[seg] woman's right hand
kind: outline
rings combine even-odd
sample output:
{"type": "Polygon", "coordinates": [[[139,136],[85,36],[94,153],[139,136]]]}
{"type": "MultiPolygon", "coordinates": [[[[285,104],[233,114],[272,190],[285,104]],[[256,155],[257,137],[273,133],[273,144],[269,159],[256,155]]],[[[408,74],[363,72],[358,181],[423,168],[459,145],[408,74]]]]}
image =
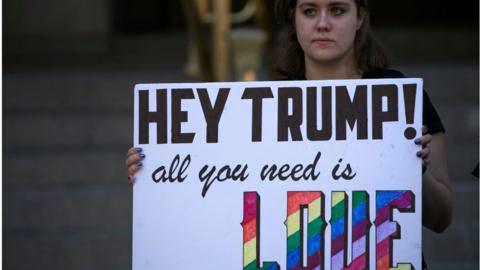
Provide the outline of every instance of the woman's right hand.
{"type": "Polygon", "coordinates": [[[134,176],[137,171],[142,168],[143,165],[141,161],[145,158],[145,154],[142,153],[142,149],[141,148],[137,148],[131,147],[127,152],[127,157],[125,162],[127,171],[127,177],[130,184],[133,184],[135,180],[134,176]]]}

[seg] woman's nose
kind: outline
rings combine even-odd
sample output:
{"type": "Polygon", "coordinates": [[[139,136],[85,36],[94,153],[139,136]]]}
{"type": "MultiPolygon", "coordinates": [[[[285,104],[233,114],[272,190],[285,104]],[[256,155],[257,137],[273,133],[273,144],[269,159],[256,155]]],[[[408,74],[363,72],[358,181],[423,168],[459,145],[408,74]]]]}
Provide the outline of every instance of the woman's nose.
{"type": "Polygon", "coordinates": [[[327,12],[325,11],[323,11],[318,14],[318,15],[316,27],[318,31],[327,31],[327,32],[331,30],[331,25],[330,18],[327,12]]]}

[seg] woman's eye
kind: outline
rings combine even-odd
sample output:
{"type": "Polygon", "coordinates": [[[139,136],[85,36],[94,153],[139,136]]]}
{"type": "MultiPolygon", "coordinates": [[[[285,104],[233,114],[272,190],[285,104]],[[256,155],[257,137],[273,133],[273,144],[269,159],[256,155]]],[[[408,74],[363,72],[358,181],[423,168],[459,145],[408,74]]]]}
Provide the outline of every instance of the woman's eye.
{"type": "Polygon", "coordinates": [[[340,15],[346,12],[347,11],[343,8],[339,7],[332,7],[331,9],[331,13],[334,15],[340,15]]]}
{"type": "Polygon", "coordinates": [[[316,10],[312,8],[308,8],[310,9],[306,9],[302,12],[307,16],[314,16],[316,14],[316,10]]]}

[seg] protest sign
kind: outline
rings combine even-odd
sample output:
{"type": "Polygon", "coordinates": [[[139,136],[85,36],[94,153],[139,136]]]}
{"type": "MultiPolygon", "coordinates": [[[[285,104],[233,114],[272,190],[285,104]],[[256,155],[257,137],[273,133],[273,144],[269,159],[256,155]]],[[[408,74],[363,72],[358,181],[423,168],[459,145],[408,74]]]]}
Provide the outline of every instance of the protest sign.
{"type": "Polygon", "coordinates": [[[421,159],[414,154],[421,148],[413,140],[421,136],[422,114],[422,79],[381,79],[377,80],[292,81],[233,83],[137,84],[134,91],[134,146],[142,148],[146,156],[141,170],[137,173],[133,197],[133,269],[344,269],[388,269],[394,267],[401,269],[421,269],[421,159]]]}

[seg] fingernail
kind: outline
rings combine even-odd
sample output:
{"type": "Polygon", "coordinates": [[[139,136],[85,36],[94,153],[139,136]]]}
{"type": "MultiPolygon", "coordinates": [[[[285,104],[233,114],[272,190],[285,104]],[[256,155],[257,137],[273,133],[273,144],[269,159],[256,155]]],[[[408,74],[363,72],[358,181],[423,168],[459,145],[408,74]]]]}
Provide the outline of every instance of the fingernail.
{"type": "Polygon", "coordinates": [[[418,138],[414,140],[414,143],[418,145],[418,144],[422,143],[421,142],[420,138],[418,138]]]}
{"type": "Polygon", "coordinates": [[[145,154],[139,154],[140,158],[143,159],[145,158],[145,154]]]}
{"type": "Polygon", "coordinates": [[[133,176],[132,175],[128,175],[128,177],[127,178],[130,184],[133,184],[134,180],[135,180],[133,176]]]}
{"type": "Polygon", "coordinates": [[[137,167],[142,167],[143,165],[140,161],[138,164],[137,162],[137,167]]]}
{"type": "Polygon", "coordinates": [[[423,156],[422,155],[422,153],[423,152],[420,151],[416,152],[416,156],[419,157],[423,156]]]}
{"type": "Polygon", "coordinates": [[[136,149],[135,147],[135,151],[139,153],[142,152],[142,148],[137,147],[136,149]]]}

